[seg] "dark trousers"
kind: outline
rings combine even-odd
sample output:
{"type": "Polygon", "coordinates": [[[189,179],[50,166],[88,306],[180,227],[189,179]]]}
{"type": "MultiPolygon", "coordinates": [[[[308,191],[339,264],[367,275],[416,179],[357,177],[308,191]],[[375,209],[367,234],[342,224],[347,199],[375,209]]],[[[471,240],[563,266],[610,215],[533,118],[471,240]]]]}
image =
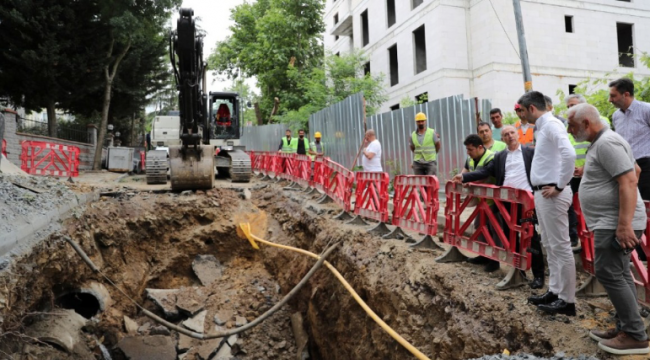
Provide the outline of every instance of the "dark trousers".
{"type": "MultiPolygon", "coordinates": [[[[577,227],[578,223],[577,215],[575,211],[572,203],[568,210],[569,226],[569,231],[570,239],[573,241],[579,238],[578,233],[577,227]]],[[[581,177],[575,177],[571,179],[570,185],[573,193],[577,195],[581,181],[581,177]]]]}
{"type": "Polygon", "coordinates": [[[640,192],[641,196],[644,201],[650,201],[650,156],[645,158],[637,159],[637,163],[641,169],[641,173],[638,182],[638,188],[640,192]]]}
{"type": "MultiPolygon", "coordinates": [[[[530,248],[527,250],[532,254],[531,265],[531,270],[534,277],[544,279],[545,277],[545,267],[540,236],[533,227],[533,235],[531,241],[530,248]]],[[[500,226],[505,234],[509,233],[510,228],[503,217],[499,215],[500,226]]],[[[523,216],[522,211],[522,205],[518,204],[518,215],[517,222],[519,223],[523,216]]],[[[519,234],[517,234],[517,245],[516,250],[520,252],[519,234]]],[[[511,203],[504,203],[506,209],[510,211],[511,203]]]]}

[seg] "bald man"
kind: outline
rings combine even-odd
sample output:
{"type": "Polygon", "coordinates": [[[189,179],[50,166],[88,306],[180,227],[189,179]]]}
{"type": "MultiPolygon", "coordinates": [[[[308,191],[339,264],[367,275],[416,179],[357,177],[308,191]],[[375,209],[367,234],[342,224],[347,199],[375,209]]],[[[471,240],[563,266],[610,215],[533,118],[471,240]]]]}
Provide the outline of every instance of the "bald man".
{"type": "Polygon", "coordinates": [[[637,184],[640,171],[631,148],[627,141],[620,135],[609,129],[604,123],[595,107],[588,104],[579,104],[569,109],[568,116],[569,125],[568,130],[577,141],[587,141],[591,143],[586,154],[583,176],[579,188],[579,198],[588,228],[594,233],[595,262],[595,275],[605,289],[617,313],[616,328],[602,331],[593,329],[590,333],[590,337],[599,342],[599,347],[606,352],[617,355],[648,354],[650,349],[644,323],[640,315],[637,304],[637,290],[630,272],[631,251],[638,245],[646,223],[645,208],[637,184]]]}
{"type": "Polygon", "coordinates": [[[365,147],[363,151],[362,164],[364,171],[369,172],[382,172],[381,157],[382,153],[381,144],[377,139],[374,130],[370,129],[365,133],[364,143],[365,147]]]}

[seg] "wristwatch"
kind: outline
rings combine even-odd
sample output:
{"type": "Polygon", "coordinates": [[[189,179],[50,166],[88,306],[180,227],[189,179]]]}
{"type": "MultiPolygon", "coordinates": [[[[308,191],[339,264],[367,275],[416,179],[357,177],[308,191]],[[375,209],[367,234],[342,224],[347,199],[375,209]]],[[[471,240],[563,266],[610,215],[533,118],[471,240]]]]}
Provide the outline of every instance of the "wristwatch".
{"type": "Polygon", "coordinates": [[[555,189],[559,191],[560,192],[564,191],[563,190],[563,188],[560,188],[556,185],[555,184],[555,189]]]}

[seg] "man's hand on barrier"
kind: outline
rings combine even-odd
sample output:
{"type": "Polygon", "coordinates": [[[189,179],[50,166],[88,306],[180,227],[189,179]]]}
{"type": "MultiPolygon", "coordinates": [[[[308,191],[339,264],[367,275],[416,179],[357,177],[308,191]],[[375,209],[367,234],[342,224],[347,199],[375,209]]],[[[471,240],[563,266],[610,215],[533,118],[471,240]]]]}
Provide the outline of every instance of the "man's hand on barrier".
{"type": "Polygon", "coordinates": [[[457,183],[462,183],[463,178],[462,174],[458,174],[456,175],[452,178],[452,182],[457,183]]]}
{"type": "Polygon", "coordinates": [[[557,197],[560,193],[561,192],[554,187],[552,186],[545,186],[544,188],[543,186],[542,194],[544,198],[552,198],[557,197]]]}
{"type": "Polygon", "coordinates": [[[616,236],[621,246],[622,247],[628,249],[633,249],[641,242],[637,238],[631,226],[618,226],[616,232],[616,236]]]}

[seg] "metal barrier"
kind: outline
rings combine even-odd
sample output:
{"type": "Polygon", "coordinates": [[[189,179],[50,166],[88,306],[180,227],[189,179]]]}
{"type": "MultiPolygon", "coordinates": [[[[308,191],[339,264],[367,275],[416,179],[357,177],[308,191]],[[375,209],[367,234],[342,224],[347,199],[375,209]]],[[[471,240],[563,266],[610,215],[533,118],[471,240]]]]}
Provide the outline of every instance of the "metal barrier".
{"type": "Polygon", "coordinates": [[[6,158],[7,156],[6,150],[7,144],[7,143],[5,139],[3,139],[2,142],[1,150],[2,156],[3,154],[6,158]]]}
{"type": "Polygon", "coordinates": [[[268,152],[264,152],[258,151],[260,152],[251,152],[254,153],[254,157],[251,158],[251,162],[254,173],[255,172],[258,174],[265,174],[265,163],[268,159],[268,152]]]}
{"type": "Polygon", "coordinates": [[[400,175],[395,177],[394,182],[395,194],[393,200],[393,206],[392,223],[397,228],[383,237],[387,239],[394,238],[406,238],[409,243],[410,237],[403,232],[403,229],[412,230],[424,235],[422,239],[415,244],[411,245],[413,247],[422,247],[440,249],[441,247],[434,242],[433,237],[437,232],[437,216],[439,209],[439,202],[438,198],[439,186],[438,180],[436,176],[415,175],[409,176],[400,175]]]}
{"type": "Polygon", "coordinates": [[[533,227],[532,220],[534,212],[534,201],[532,193],[523,190],[484,184],[472,184],[467,187],[449,181],[446,186],[446,206],[445,213],[446,221],[443,238],[444,242],[453,246],[446,254],[436,260],[441,262],[463,261],[466,257],[459,252],[458,248],[463,249],[512,266],[513,268],[505,279],[497,285],[497,289],[505,289],[524,285],[525,281],[519,270],[528,270],[531,265],[531,254],[526,252],[530,246],[533,233],[533,227]],[[480,201],[467,220],[461,223],[461,215],[474,198],[485,200],[493,200],[498,213],[507,225],[507,235],[500,225],[495,214],[486,201],[480,201]],[[478,216],[479,224],[469,237],[464,234],[478,216]],[[488,221],[493,226],[493,231],[501,245],[497,244],[488,228],[488,221]],[[509,211],[504,203],[516,204],[521,205],[522,214],[519,214],[519,206],[509,206],[509,211]],[[523,218],[520,225],[516,219],[523,218]],[[485,241],[481,242],[480,235],[485,241]],[[517,240],[519,234],[519,245],[517,240]]]}
{"type": "Polygon", "coordinates": [[[318,190],[323,193],[325,192],[326,184],[326,180],[328,179],[327,172],[327,168],[325,165],[325,161],[330,159],[322,156],[317,156],[314,161],[313,176],[310,182],[311,187],[318,190]]]}
{"type": "Polygon", "coordinates": [[[293,163],[295,154],[287,153],[279,153],[276,162],[276,176],[278,179],[293,180],[293,170],[294,168],[293,163]]]}
{"type": "Polygon", "coordinates": [[[29,174],[36,175],[47,175],[65,177],[78,177],[79,158],[80,150],[78,147],[44,142],[28,141],[22,141],[21,165],[21,169],[29,174]]]}
{"type": "Polygon", "coordinates": [[[350,203],[352,191],[352,184],[354,180],[353,173],[349,170],[341,165],[327,158],[325,161],[326,172],[325,195],[318,203],[326,203],[330,199],[337,203],[346,213],[350,211],[351,207],[350,203]]]}
{"type": "MultiPolygon", "coordinates": [[[[637,299],[639,303],[647,307],[650,307],[650,268],[647,261],[645,263],[639,259],[637,252],[635,250],[632,254],[632,261],[636,275],[633,270],[634,281],[637,289],[637,299]]],[[[650,201],[644,201],[647,217],[646,229],[641,241],[641,249],[645,252],[646,258],[650,257],[650,201]]]]}
{"type": "Polygon", "coordinates": [[[382,236],[390,232],[386,225],[389,217],[388,204],[389,197],[388,190],[390,179],[387,173],[381,172],[355,172],[355,178],[356,187],[355,192],[355,204],[354,208],[355,218],[348,222],[349,224],[370,225],[361,218],[367,218],[376,220],[381,223],[368,232],[382,236]]]}

